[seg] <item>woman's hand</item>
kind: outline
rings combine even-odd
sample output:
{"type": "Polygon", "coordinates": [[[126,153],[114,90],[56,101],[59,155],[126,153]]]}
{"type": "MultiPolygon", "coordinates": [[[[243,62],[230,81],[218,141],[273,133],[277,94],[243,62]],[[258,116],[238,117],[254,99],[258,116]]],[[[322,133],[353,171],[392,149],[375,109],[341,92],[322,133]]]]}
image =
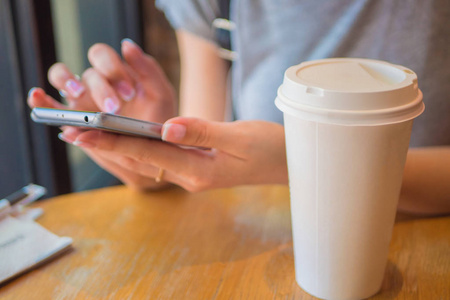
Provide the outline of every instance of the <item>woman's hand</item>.
{"type": "MultiPolygon", "coordinates": [[[[84,72],[81,81],[63,64],[59,63],[54,65],[49,71],[49,81],[67,98],[67,105],[62,104],[46,94],[42,89],[35,88],[30,91],[28,101],[30,107],[45,107],[92,111],[103,111],[155,122],[162,122],[175,115],[176,108],[175,93],[160,67],[153,58],[143,53],[139,47],[129,40],[125,40],[122,44],[122,52],[125,62],[108,46],[101,44],[94,45],[89,51],[89,59],[93,67],[84,72]]],[[[155,183],[154,179],[141,176],[132,170],[124,170],[116,161],[121,159],[121,155],[109,152],[105,153],[101,151],[87,150],[86,153],[101,166],[127,184],[141,189],[146,188],[158,188],[164,185],[155,183]]],[[[65,127],[59,137],[63,140],[72,144],[82,131],[73,127],[65,127]]]]}
{"type": "MultiPolygon", "coordinates": [[[[122,45],[122,53],[124,62],[113,49],[104,44],[97,44],[91,47],[88,53],[89,61],[93,67],[88,69],[83,73],[81,81],[74,75],[70,71],[64,64],[60,63],[53,65],[48,74],[49,80],[56,89],[60,90],[67,100],[67,108],[77,110],[102,111],[154,122],[163,122],[176,115],[176,98],[174,90],[160,67],[152,57],[147,55],[135,44],[129,40],[123,40],[122,45]]],[[[30,92],[29,102],[30,106],[62,107],[57,101],[49,99],[41,103],[39,98],[33,98],[30,92]]]]}
{"type": "Polygon", "coordinates": [[[211,148],[211,150],[185,149],[175,145],[154,140],[107,133],[93,130],[78,135],[74,144],[97,153],[101,153],[106,156],[111,154],[116,156],[115,165],[119,169],[141,176],[134,182],[129,182],[133,187],[145,186],[148,181],[139,181],[143,178],[148,178],[152,180],[157,176],[159,168],[165,169],[163,180],[179,185],[189,191],[197,191],[248,184],[287,184],[288,180],[285,151],[284,134],[283,126],[275,123],[260,121],[238,121],[229,123],[204,121],[199,119],[178,117],[165,122],[163,129],[163,139],[168,142],[179,144],[211,148]]]}

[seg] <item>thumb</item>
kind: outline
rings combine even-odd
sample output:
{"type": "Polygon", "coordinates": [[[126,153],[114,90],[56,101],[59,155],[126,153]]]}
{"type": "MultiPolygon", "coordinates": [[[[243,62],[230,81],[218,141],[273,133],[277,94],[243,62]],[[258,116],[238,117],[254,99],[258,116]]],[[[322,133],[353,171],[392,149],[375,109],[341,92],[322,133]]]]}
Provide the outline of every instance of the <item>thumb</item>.
{"type": "Polygon", "coordinates": [[[234,147],[235,149],[236,137],[236,132],[232,132],[231,123],[219,122],[213,122],[194,118],[178,117],[166,121],[162,129],[162,139],[165,141],[185,145],[212,148],[216,148],[222,150],[227,150],[234,147]]]}

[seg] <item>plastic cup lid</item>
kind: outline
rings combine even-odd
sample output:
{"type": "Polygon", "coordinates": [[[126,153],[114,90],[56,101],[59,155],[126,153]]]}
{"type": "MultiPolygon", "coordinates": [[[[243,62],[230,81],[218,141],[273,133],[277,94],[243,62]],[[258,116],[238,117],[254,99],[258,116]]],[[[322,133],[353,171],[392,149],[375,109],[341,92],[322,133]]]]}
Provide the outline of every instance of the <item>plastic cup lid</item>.
{"type": "Polygon", "coordinates": [[[423,112],[422,94],[418,87],[416,74],[408,68],[382,61],[366,59],[346,58],[334,58],[305,62],[287,69],[283,83],[279,88],[275,104],[283,112],[303,119],[317,122],[348,125],[381,125],[401,122],[415,118],[423,112]]]}

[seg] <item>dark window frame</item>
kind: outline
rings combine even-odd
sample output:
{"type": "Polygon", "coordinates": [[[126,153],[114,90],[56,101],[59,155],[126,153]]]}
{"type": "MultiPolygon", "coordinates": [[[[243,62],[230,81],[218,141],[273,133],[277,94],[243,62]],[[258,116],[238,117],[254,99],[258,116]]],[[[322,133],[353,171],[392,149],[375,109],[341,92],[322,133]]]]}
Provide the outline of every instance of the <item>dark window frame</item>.
{"type": "MultiPolygon", "coordinates": [[[[65,144],[56,137],[60,129],[33,123],[29,117],[30,110],[26,102],[27,94],[32,87],[38,86],[44,88],[48,94],[58,99],[58,92],[52,88],[47,79],[47,70],[56,61],[55,44],[53,29],[50,0],[1,0],[0,5],[0,146],[0,198],[31,182],[44,186],[48,189],[47,197],[72,192],[69,163],[65,144]]],[[[117,18],[122,24],[123,35],[133,38],[140,44],[142,34],[140,10],[141,6],[140,1],[115,0],[113,4],[120,8],[117,18]]]]}
{"type": "Polygon", "coordinates": [[[1,2],[1,16],[2,20],[0,24],[1,38],[4,43],[2,67],[6,69],[2,79],[6,79],[4,84],[8,84],[1,96],[2,107],[1,114],[3,127],[7,129],[2,131],[2,140],[13,146],[0,149],[0,158],[3,165],[8,165],[8,170],[3,170],[0,190],[2,194],[7,194],[31,182],[45,186],[48,190],[48,197],[69,192],[71,191],[68,163],[64,145],[58,142],[57,135],[58,129],[42,126],[32,123],[29,117],[30,111],[26,103],[26,99],[29,89],[35,86],[40,86],[47,89],[49,85],[46,79],[46,70],[55,59],[54,53],[53,34],[51,28],[51,18],[44,20],[46,14],[41,14],[49,8],[49,1],[44,0],[35,6],[32,1],[18,0],[19,1],[6,0],[1,2]],[[40,8],[36,12],[35,8],[40,8]]]}

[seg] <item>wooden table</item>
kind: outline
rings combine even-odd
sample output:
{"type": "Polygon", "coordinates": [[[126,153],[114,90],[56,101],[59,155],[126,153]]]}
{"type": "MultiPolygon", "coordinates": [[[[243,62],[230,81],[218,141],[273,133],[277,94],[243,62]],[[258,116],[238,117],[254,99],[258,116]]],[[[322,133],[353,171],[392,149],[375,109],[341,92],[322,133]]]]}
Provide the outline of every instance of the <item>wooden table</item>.
{"type": "MultiPolygon", "coordinates": [[[[72,237],[74,241],[73,250],[50,262],[0,287],[0,299],[316,299],[301,290],[294,281],[294,266],[291,233],[288,188],[281,186],[265,186],[261,187],[243,187],[192,194],[176,189],[144,194],[120,186],[88,192],[67,195],[39,202],[34,206],[43,208],[46,212],[39,220],[40,224],[59,235],[72,237]]],[[[450,217],[440,218],[414,219],[403,218],[395,224],[383,289],[373,299],[450,299],[450,217]]]]}

